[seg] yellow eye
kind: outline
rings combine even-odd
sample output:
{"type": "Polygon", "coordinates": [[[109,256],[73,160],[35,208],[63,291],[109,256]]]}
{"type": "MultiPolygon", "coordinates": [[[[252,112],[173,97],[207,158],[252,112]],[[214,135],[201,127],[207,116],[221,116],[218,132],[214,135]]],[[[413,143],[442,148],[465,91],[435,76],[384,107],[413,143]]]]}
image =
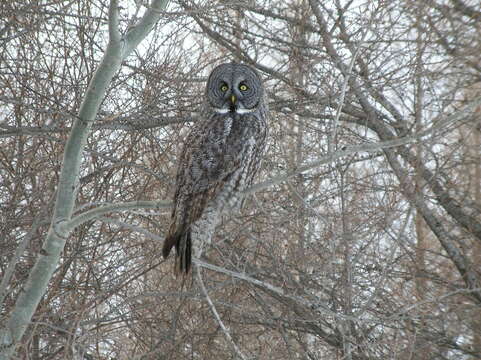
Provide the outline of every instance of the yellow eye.
{"type": "Polygon", "coordinates": [[[221,85],[220,89],[222,92],[226,92],[228,90],[228,86],[226,84],[222,84],[224,85],[221,85]]]}
{"type": "Polygon", "coordinates": [[[245,91],[249,89],[248,88],[247,85],[243,84],[242,83],[239,87],[239,88],[241,91],[245,91]]]}

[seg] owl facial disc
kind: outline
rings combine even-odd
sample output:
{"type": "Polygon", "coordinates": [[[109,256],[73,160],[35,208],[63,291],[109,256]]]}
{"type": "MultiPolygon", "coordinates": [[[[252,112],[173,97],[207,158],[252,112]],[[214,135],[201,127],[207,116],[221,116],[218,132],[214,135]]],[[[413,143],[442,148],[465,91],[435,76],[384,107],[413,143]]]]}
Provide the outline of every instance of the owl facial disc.
{"type": "Polygon", "coordinates": [[[213,70],[207,82],[206,93],[208,102],[215,113],[222,114],[232,113],[243,114],[256,112],[263,96],[263,87],[260,79],[256,72],[248,66],[242,64],[230,63],[228,64],[222,64],[213,70]]]}

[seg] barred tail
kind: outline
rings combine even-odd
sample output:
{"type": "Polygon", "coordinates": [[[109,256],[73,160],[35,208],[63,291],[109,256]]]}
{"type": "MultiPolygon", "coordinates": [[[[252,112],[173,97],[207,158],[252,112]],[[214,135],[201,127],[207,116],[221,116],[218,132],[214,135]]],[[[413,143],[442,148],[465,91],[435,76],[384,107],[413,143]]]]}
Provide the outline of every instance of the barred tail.
{"type": "Polygon", "coordinates": [[[177,231],[173,233],[169,231],[169,233],[164,242],[162,253],[163,257],[167,258],[170,253],[171,249],[175,246],[176,251],[175,266],[174,270],[176,275],[180,273],[189,273],[191,266],[192,259],[191,258],[191,233],[190,229],[183,229],[177,231]]]}

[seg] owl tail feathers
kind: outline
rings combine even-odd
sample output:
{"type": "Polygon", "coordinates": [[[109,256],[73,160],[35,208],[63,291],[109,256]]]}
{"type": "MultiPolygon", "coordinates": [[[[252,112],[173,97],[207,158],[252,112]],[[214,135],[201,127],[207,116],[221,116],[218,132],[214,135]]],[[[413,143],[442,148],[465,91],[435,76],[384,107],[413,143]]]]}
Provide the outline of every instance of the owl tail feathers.
{"type": "Polygon", "coordinates": [[[176,251],[175,266],[174,270],[176,275],[183,273],[187,274],[190,270],[192,261],[191,254],[191,233],[190,229],[184,230],[174,232],[173,235],[170,231],[163,244],[162,254],[164,258],[167,258],[170,253],[171,249],[175,246],[176,251]]]}

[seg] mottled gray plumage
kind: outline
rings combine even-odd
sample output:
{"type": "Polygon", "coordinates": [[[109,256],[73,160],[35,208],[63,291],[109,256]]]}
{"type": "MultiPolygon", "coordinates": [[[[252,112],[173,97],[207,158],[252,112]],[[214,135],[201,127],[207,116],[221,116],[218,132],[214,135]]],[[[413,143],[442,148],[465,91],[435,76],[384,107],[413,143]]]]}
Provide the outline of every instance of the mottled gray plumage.
{"type": "Polygon", "coordinates": [[[249,186],[258,170],[266,142],[267,130],[267,110],[264,98],[264,90],[260,77],[253,68],[242,64],[230,63],[217,66],[209,76],[206,87],[204,109],[201,118],[193,127],[187,138],[178,162],[175,195],[170,227],[163,248],[163,257],[167,257],[174,246],[176,250],[176,272],[189,272],[191,265],[191,256],[192,248],[201,249],[204,244],[210,242],[214,232],[223,212],[238,209],[243,201],[240,192],[249,186]]]}

